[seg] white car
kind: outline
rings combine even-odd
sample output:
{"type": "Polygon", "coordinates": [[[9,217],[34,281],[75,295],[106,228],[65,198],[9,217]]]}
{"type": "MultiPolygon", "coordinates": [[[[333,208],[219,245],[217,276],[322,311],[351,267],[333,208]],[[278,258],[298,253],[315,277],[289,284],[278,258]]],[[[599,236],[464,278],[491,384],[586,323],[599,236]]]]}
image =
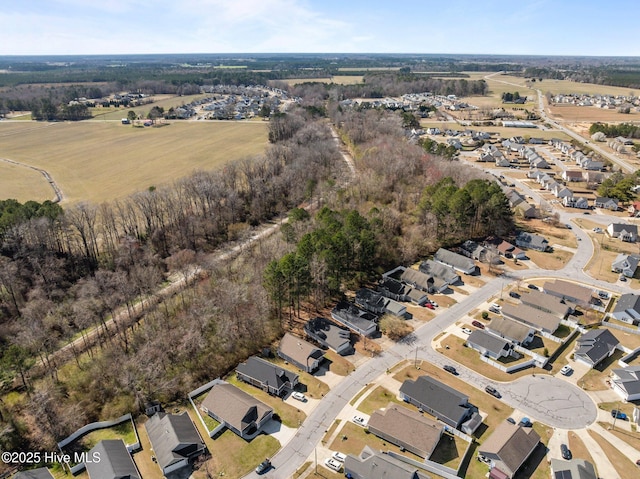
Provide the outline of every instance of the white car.
{"type": "Polygon", "coordinates": [[[468,328],[464,327],[461,329],[463,333],[468,335],[472,334],[472,330],[468,328]]]}
{"type": "Polygon", "coordinates": [[[345,459],[346,459],[346,455],[337,451],[332,454],[332,459],[334,459],[339,462],[344,463],[345,459]]]}
{"type": "Polygon", "coordinates": [[[355,415],[352,419],[353,422],[359,425],[364,427],[366,424],[366,423],[365,419],[361,416],[355,415]]]}
{"type": "Polygon", "coordinates": [[[570,365],[566,365],[562,367],[560,371],[561,374],[566,376],[570,375],[573,371],[573,370],[570,365]]]}
{"type": "Polygon", "coordinates": [[[306,402],[307,398],[306,397],[303,393],[297,392],[293,392],[291,396],[292,398],[302,402],[306,402]]]}
{"type": "Polygon", "coordinates": [[[339,473],[342,468],[342,464],[337,461],[331,458],[327,458],[324,463],[327,467],[339,473]]]}
{"type": "Polygon", "coordinates": [[[501,306],[497,303],[496,304],[495,302],[491,304],[491,308],[492,307],[499,310],[500,308],[501,310],[501,306]]]}

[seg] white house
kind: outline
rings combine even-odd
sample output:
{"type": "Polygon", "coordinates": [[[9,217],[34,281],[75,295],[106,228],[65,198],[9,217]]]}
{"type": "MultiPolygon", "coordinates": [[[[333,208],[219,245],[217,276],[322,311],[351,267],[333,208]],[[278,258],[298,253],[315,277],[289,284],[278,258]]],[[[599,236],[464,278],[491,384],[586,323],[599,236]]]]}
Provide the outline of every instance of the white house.
{"type": "Polygon", "coordinates": [[[617,320],[631,324],[635,324],[640,322],[640,296],[633,294],[628,293],[621,295],[610,314],[610,316],[617,320]]]}
{"type": "Polygon", "coordinates": [[[613,260],[611,267],[612,272],[624,274],[624,276],[631,278],[633,277],[640,261],[640,259],[638,256],[621,253],[613,260]]]}
{"type": "Polygon", "coordinates": [[[608,225],[606,230],[610,237],[614,238],[618,238],[623,241],[630,242],[634,242],[637,240],[638,230],[636,225],[617,223],[612,223],[608,225]]]}

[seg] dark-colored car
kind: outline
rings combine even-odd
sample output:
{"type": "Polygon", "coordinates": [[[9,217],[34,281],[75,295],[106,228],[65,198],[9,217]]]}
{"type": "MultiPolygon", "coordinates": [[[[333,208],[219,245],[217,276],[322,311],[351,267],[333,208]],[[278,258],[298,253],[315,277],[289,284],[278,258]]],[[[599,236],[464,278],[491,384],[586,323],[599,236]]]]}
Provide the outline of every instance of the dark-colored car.
{"type": "Polygon", "coordinates": [[[566,444],[561,444],[560,449],[561,447],[561,452],[563,459],[567,460],[571,460],[572,458],[572,454],[566,444]]]}
{"type": "Polygon", "coordinates": [[[514,419],[510,417],[505,420],[510,423],[515,425],[516,423],[514,419]]]}
{"type": "Polygon", "coordinates": [[[254,471],[258,474],[263,474],[269,470],[272,466],[272,465],[269,459],[266,459],[258,465],[254,471]]]}
{"type": "Polygon", "coordinates": [[[486,386],[485,389],[486,392],[491,395],[497,398],[501,398],[501,395],[494,387],[490,386],[486,386]]]}
{"type": "Polygon", "coordinates": [[[611,414],[613,418],[624,420],[627,420],[628,418],[626,414],[618,410],[615,409],[611,411],[611,414]]]}
{"type": "Polygon", "coordinates": [[[444,365],[443,368],[446,371],[452,374],[457,375],[458,375],[456,368],[450,365],[444,365]]]}
{"type": "Polygon", "coordinates": [[[538,286],[537,286],[533,284],[528,284],[527,288],[534,290],[539,290],[538,286]]]}
{"type": "Polygon", "coordinates": [[[476,327],[480,329],[485,329],[485,325],[480,322],[476,320],[473,320],[471,324],[476,327]]]}
{"type": "Polygon", "coordinates": [[[513,291],[512,290],[509,294],[510,297],[518,299],[522,296],[518,293],[513,291]]]}
{"type": "Polygon", "coordinates": [[[532,423],[528,417],[523,417],[518,424],[523,427],[532,427],[533,424],[532,423]]]}

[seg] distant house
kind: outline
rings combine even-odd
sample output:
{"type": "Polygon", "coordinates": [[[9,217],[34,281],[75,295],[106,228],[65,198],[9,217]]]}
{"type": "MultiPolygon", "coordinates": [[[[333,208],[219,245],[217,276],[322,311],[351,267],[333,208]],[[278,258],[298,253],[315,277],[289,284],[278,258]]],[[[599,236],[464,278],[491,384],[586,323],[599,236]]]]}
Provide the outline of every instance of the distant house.
{"type": "Polygon", "coordinates": [[[576,197],[570,196],[572,197],[563,197],[562,202],[565,207],[569,207],[583,209],[589,209],[589,205],[587,199],[583,197],[576,197]]]}
{"type": "Polygon", "coordinates": [[[90,479],[142,479],[138,471],[131,456],[122,439],[101,440],[101,441],[89,451],[88,458],[100,457],[99,461],[89,461],[85,463],[86,468],[90,479]]]}
{"type": "Polygon", "coordinates": [[[293,390],[298,383],[299,377],[294,373],[255,356],[249,357],[245,362],[239,364],[236,369],[236,374],[239,379],[247,383],[257,387],[272,395],[281,396],[285,394],[288,390],[293,390]]]}
{"type": "Polygon", "coordinates": [[[609,329],[592,329],[580,336],[577,340],[574,355],[575,360],[583,363],[593,368],[595,367],[606,358],[611,356],[615,351],[619,344],[618,340],[609,329]]]}
{"type": "Polygon", "coordinates": [[[633,255],[619,253],[612,263],[611,268],[612,272],[622,274],[627,277],[632,278],[634,275],[640,261],[640,257],[633,255]]]}
{"type": "Polygon", "coordinates": [[[422,376],[414,380],[405,380],[400,388],[400,396],[404,401],[414,405],[455,429],[459,429],[468,434],[472,434],[479,425],[476,418],[479,414],[476,407],[469,403],[467,396],[429,376],[422,376]],[[472,424],[476,426],[470,431],[464,424],[472,424]]]}
{"type": "Polygon", "coordinates": [[[540,441],[540,436],[531,428],[525,428],[505,421],[498,426],[493,432],[478,448],[478,454],[482,460],[488,461],[490,469],[489,479],[512,479],[525,462],[537,447],[540,441]]]}
{"type": "Polygon", "coordinates": [[[40,467],[42,468],[33,469],[19,472],[14,475],[12,479],[54,479],[53,475],[50,472],[46,467],[40,467]]]}
{"type": "Polygon", "coordinates": [[[325,318],[317,317],[308,321],[304,328],[306,334],[312,339],[322,346],[330,349],[341,355],[346,355],[351,354],[354,350],[349,338],[351,334],[349,330],[340,327],[325,318]]]}
{"type": "Polygon", "coordinates": [[[205,446],[197,430],[187,412],[177,415],[158,412],[146,421],[145,427],[158,464],[165,476],[173,472],[188,466],[191,460],[204,452],[205,446]]]}
{"type": "Polygon", "coordinates": [[[324,357],[324,353],[321,349],[310,343],[289,333],[285,333],[279,344],[278,351],[278,356],[306,372],[311,373],[317,370],[324,357]]]}
{"type": "Polygon", "coordinates": [[[513,344],[509,341],[492,334],[483,330],[474,330],[471,335],[467,338],[466,343],[468,347],[477,351],[482,355],[498,361],[501,357],[507,357],[511,356],[515,357],[519,357],[519,353],[515,352],[513,348],[513,344]]]}
{"type": "Polygon", "coordinates": [[[466,274],[474,274],[477,268],[474,261],[464,256],[442,248],[440,248],[434,255],[434,260],[439,263],[449,266],[456,271],[466,274]]]}
{"type": "Polygon", "coordinates": [[[636,324],[640,323],[640,296],[634,294],[626,293],[627,294],[622,294],[616,303],[614,308],[610,315],[612,317],[617,320],[632,324],[636,324]]]}
{"type": "Polygon", "coordinates": [[[355,304],[345,301],[341,301],[332,309],[331,314],[332,318],[339,323],[358,333],[368,337],[374,334],[378,330],[377,322],[379,318],[376,314],[358,308],[355,304]]]}
{"type": "Polygon", "coordinates": [[[583,180],[583,172],[579,170],[566,170],[562,172],[562,177],[565,181],[570,182],[582,182],[583,180]]]}
{"type": "Polygon", "coordinates": [[[614,369],[611,372],[612,379],[611,380],[612,389],[626,401],[635,401],[640,400],[640,366],[637,365],[624,368],[614,369]]]}
{"type": "Polygon", "coordinates": [[[555,332],[560,324],[560,317],[542,310],[524,304],[518,305],[513,305],[509,303],[502,304],[502,315],[505,317],[532,327],[537,330],[550,334],[555,332]]]}
{"type": "Polygon", "coordinates": [[[522,231],[516,236],[516,245],[522,248],[531,249],[538,251],[545,252],[549,246],[549,242],[543,237],[539,235],[522,231]]]}
{"type": "Polygon", "coordinates": [[[568,460],[552,458],[551,461],[551,475],[552,479],[598,479],[594,466],[588,461],[581,459],[574,459],[568,460]]]}
{"type": "Polygon", "coordinates": [[[538,215],[538,211],[534,206],[527,202],[520,202],[513,207],[516,212],[523,218],[527,219],[536,218],[538,215]]]}
{"type": "Polygon", "coordinates": [[[555,296],[565,301],[568,301],[584,308],[589,308],[592,306],[593,296],[593,290],[589,288],[584,287],[572,282],[563,280],[546,281],[543,286],[543,291],[548,294],[555,296]]]}
{"type": "Polygon", "coordinates": [[[508,340],[514,343],[514,344],[526,346],[532,341],[535,335],[535,329],[527,325],[511,319],[500,316],[492,319],[484,330],[494,335],[508,340]]]}
{"type": "Polygon", "coordinates": [[[444,428],[442,424],[432,420],[415,411],[393,403],[389,403],[386,408],[374,411],[367,424],[367,430],[386,441],[396,445],[424,459],[428,459],[438,444],[444,428]]]}
{"type": "Polygon", "coordinates": [[[354,479],[430,479],[431,476],[425,471],[416,467],[415,462],[411,464],[396,458],[393,454],[384,453],[374,450],[366,445],[358,457],[348,454],[344,462],[344,468],[345,476],[354,479]]]}
{"type": "Polygon", "coordinates": [[[605,197],[596,197],[594,201],[594,207],[599,208],[607,209],[613,211],[617,211],[619,207],[617,199],[605,197]]]}
{"type": "Polygon", "coordinates": [[[638,232],[637,225],[626,224],[618,223],[612,223],[607,226],[606,232],[613,238],[618,238],[626,242],[635,242],[638,236],[638,232]]]}
{"type": "Polygon", "coordinates": [[[572,307],[568,305],[560,298],[539,291],[531,290],[527,293],[523,293],[520,298],[521,303],[534,308],[557,316],[562,319],[565,319],[572,311],[572,307]]]}
{"type": "Polygon", "coordinates": [[[250,439],[256,436],[273,415],[273,409],[257,399],[231,384],[224,382],[219,382],[212,387],[200,406],[203,412],[219,422],[239,436],[245,439],[250,439]]]}

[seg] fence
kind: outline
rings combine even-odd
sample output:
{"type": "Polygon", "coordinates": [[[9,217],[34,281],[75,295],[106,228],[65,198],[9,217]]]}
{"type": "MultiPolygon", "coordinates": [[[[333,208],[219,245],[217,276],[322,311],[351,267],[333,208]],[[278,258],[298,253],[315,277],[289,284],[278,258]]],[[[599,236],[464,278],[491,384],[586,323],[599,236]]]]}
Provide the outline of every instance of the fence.
{"type": "MultiPolygon", "coordinates": [[[[422,462],[417,461],[392,451],[384,451],[383,454],[386,454],[393,458],[413,466],[419,469],[426,470],[432,473],[447,479],[460,479],[456,470],[442,465],[429,460],[422,462]]],[[[464,457],[461,463],[461,465],[464,461],[464,457]]],[[[465,450],[468,451],[469,447],[465,450]]]]}
{"type": "Polygon", "coordinates": [[[209,429],[202,416],[200,410],[193,401],[193,397],[195,397],[209,390],[217,384],[223,384],[226,382],[218,378],[216,378],[208,383],[188,393],[188,398],[198,417],[201,423],[211,438],[215,436],[225,428],[226,424],[223,422],[216,427],[212,430],[209,429]]]}
{"type": "Polygon", "coordinates": [[[514,372],[523,369],[527,368],[531,366],[537,365],[536,359],[533,359],[507,367],[502,365],[499,363],[485,356],[479,355],[481,360],[502,371],[508,373],[514,372]]]}
{"type": "Polygon", "coordinates": [[[631,328],[620,325],[614,323],[610,323],[610,322],[606,320],[602,322],[602,325],[608,328],[616,329],[628,333],[638,335],[640,335],[640,329],[636,328],[631,328]]]}
{"type": "Polygon", "coordinates": [[[619,365],[624,368],[629,366],[629,362],[631,362],[639,353],[640,355],[640,347],[639,347],[635,349],[630,351],[631,352],[627,351],[628,353],[618,361],[618,365],[619,365]]]}

